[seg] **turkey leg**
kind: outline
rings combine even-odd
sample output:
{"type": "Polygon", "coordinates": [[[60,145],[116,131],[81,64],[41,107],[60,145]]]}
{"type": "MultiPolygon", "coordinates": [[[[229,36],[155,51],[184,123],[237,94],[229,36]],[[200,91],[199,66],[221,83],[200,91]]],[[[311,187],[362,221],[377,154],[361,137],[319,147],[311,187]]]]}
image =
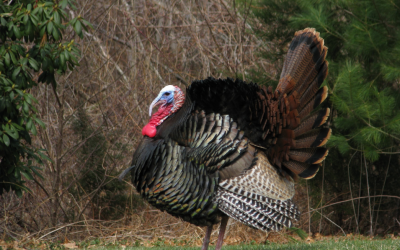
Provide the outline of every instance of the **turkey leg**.
{"type": "Polygon", "coordinates": [[[209,225],[211,226],[207,226],[206,234],[204,238],[203,243],[201,250],[207,250],[208,248],[208,247],[210,240],[210,236],[212,231],[213,225],[209,225]]]}
{"type": "Polygon", "coordinates": [[[217,242],[215,249],[216,250],[220,250],[223,244],[224,237],[225,231],[229,217],[227,216],[223,216],[221,222],[219,234],[217,242]]]}

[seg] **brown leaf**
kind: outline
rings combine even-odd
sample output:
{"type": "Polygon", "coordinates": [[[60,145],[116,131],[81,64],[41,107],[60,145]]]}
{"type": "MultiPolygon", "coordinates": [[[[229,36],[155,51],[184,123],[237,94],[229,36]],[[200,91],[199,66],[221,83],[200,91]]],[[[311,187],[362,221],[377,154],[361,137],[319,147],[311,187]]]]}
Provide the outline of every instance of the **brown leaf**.
{"type": "Polygon", "coordinates": [[[80,248],[74,243],[76,242],[71,242],[63,244],[62,243],[63,246],[69,249],[75,249],[80,248]]]}

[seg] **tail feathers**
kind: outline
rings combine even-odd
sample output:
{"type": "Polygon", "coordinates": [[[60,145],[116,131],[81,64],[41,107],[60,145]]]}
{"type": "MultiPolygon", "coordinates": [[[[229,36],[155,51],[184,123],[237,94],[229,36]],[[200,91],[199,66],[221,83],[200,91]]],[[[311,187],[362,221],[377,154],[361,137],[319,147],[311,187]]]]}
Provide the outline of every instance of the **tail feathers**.
{"type": "Polygon", "coordinates": [[[327,76],[328,72],[328,62],[325,60],[328,48],[324,45],[324,41],[313,28],[307,28],[296,33],[290,45],[284,64],[279,83],[275,91],[274,95],[280,102],[279,107],[282,111],[283,125],[278,131],[276,141],[272,140],[274,146],[270,148],[268,154],[272,163],[289,171],[290,176],[296,175],[306,179],[311,178],[316,174],[319,168],[320,164],[326,157],[328,150],[320,147],[324,146],[330,137],[332,131],[328,128],[319,128],[326,122],[330,112],[330,108],[325,108],[315,112],[314,111],[327,97],[329,89],[325,86],[321,88],[321,85],[327,76]]]}
{"type": "Polygon", "coordinates": [[[220,189],[214,199],[219,204],[218,208],[223,212],[232,218],[237,220],[249,226],[266,231],[278,231],[285,227],[291,227],[293,222],[298,220],[300,214],[298,208],[290,201],[292,200],[281,201],[257,195],[253,195],[253,197],[248,197],[239,195],[226,190],[220,189]]]}
{"type": "Polygon", "coordinates": [[[301,96],[304,91],[304,87],[308,87],[314,79],[320,79],[316,82],[322,83],[326,76],[327,72],[327,67],[325,59],[327,51],[327,47],[324,46],[324,41],[313,28],[306,28],[306,29],[296,32],[288,51],[284,64],[279,83],[276,90],[281,94],[288,93],[295,89],[301,96]],[[326,70],[321,70],[321,67],[326,67],[326,70]]]}
{"type": "Polygon", "coordinates": [[[289,170],[296,175],[302,178],[306,179],[310,179],[314,177],[318,171],[322,161],[324,160],[328,153],[328,150],[325,148],[318,148],[325,145],[331,134],[331,128],[324,128],[318,129],[311,130],[297,137],[295,141],[295,147],[300,149],[290,149],[288,155],[289,161],[283,161],[282,164],[289,170]]]}
{"type": "Polygon", "coordinates": [[[294,131],[295,136],[297,137],[303,134],[324,124],[328,118],[330,113],[330,109],[326,108],[306,117],[294,131]]]}
{"type": "Polygon", "coordinates": [[[330,137],[331,133],[331,129],[329,128],[324,128],[320,129],[317,129],[311,130],[298,137],[296,137],[295,142],[295,148],[307,148],[320,147],[325,145],[330,137]]]}
{"type": "MultiPolygon", "coordinates": [[[[328,73],[328,64],[326,61],[316,76],[309,82],[307,81],[301,84],[299,84],[295,91],[297,95],[301,97],[300,102],[300,104],[307,104],[312,97],[314,97],[314,96],[319,89],[321,85],[325,79],[328,73]]],[[[301,111],[301,106],[300,109],[301,111]]]]}
{"type": "Polygon", "coordinates": [[[309,164],[318,164],[322,162],[328,154],[328,150],[325,148],[307,148],[303,149],[292,149],[290,150],[288,155],[290,159],[301,162],[309,164]]]}
{"type": "Polygon", "coordinates": [[[320,165],[321,164],[310,164],[302,162],[300,162],[293,160],[289,160],[291,161],[286,161],[282,164],[292,172],[302,178],[306,179],[310,179],[314,177],[317,173],[319,169],[320,165]]]}
{"type": "Polygon", "coordinates": [[[328,94],[328,90],[326,86],[323,86],[325,87],[319,89],[317,93],[307,102],[305,100],[301,100],[301,102],[304,104],[299,107],[299,113],[300,119],[301,119],[310,114],[313,110],[317,108],[319,104],[320,104],[327,98],[328,94]]]}

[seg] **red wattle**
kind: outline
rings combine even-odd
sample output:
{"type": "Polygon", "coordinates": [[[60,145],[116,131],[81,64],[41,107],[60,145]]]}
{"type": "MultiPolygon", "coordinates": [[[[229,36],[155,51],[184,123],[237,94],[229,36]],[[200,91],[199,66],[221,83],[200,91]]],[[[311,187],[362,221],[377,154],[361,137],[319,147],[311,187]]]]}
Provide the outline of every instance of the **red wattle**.
{"type": "Polygon", "coordinates": [[[142,135],[147,135],[147,136],[152,138],[153,137],[156,135],[157,131],[156,127],[161,124],[164,119],[170,114],[170,111],[173,105],[171,104],[170,104],[166,106],[162,105],[160,107],[156,113],[154,113],[150,119],[149,123],[144,126],[142,130],[142,135]]]}
{"type": "Polygon", "coordinates": [[[150,124],[145,125],[142,130],[142,134],[143,136],[147,135],[147,136],[152,138],[153,137],[155,136],[157,131],[155,125],[148,123],[150,124]]]}

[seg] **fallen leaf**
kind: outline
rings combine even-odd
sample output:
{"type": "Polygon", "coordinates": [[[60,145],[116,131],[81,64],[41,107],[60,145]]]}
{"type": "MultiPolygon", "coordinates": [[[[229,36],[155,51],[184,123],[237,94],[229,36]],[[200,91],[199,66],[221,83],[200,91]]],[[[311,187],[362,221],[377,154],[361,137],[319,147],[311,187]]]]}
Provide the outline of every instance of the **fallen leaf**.
{"type": "Polygon", "coordinates": [[[71,242],[63,244],[62,243],[63,246],[69,249],[76,249],[79,247],[74,243],[76,242],[71,242]]]}

